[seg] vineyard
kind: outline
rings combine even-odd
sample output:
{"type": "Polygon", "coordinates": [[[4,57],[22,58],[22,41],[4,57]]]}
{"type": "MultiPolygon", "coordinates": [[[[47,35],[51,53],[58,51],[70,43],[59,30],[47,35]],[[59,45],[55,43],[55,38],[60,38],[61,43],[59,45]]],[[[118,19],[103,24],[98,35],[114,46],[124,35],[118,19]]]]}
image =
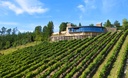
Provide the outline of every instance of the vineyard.
{"type": "Polygon", "coordinates": [[[61,41],[57,42],[44,42],[35,46],[33,46],[18,50],[10,54],[6,55],[1,55],[0,58],[0,78],[123,78],[124,74],[124,68],[126,64],[126,61],[128,57],[128,30],[124,32],[122,31],[113,33],[109,33],[111,32],[101,34],[95,37],[82,39],[78,40],[61,41]]]}

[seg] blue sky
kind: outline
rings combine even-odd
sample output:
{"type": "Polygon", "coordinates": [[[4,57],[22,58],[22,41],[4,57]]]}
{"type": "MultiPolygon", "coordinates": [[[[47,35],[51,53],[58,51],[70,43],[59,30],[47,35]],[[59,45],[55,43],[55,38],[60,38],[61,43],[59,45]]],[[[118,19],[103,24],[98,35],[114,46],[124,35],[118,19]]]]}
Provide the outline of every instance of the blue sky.
{"type": "Polygon", "coordinates": [[[104,23],[108,18],[112,23],[116,20],[118,20],[121,24],[123,19],[125,18],[128,19],[128,0],[0,0],[0,28],[4,26],[4,27],[9,28],[13,28],[17,27],[21,32],[32,31],[33,31],[36,26],[41,25],[42,27],[46,25],[49,21],[53,21],[54,25],[54,30],[56,33],[59,29],[59,25],[63,22],[69,22],[73,23],[77,25],[80,23],[85,26],[86,25],[88,25],[92,23],[95,25],[95,24],[100,22],[104,23]]]}

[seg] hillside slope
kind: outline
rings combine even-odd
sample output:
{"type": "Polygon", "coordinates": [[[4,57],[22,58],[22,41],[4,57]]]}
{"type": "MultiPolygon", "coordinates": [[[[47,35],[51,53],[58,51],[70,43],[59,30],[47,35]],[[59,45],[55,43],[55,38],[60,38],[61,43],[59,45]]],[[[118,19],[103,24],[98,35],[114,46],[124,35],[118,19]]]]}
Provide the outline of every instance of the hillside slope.
{"type": "Polygon", "coordinates": [[[112,72],[115,68],[112,67],[115,66],[115,65],[117,61],[118,57],[123,58],[118,66],[116,70],[122,70],[117,72],[119,73],[114,77],[122,78],[122,74],[123,74],[125,61],[127,57],[128,53],[128,47],[126,47],[127,43],[123,46],[125,41],[128,34],[128,31],[124,31],[126,32],[119,32],[102,34],[93,38],[86,38],[81,40],[77,40],[63,41],[50,43],[46,42],[44,42],[40,44],[33,47],[33,46],[18,50],[10,54],[1,56],[0,59],[0,77],[3,78],[48,78],[46,77],[55,78],[92,78],[96,73],[98,78],[107,78],[112,72]],[[122,52],[126,52],[121,56],[118,55],[121,54],[122,50],[121,49],[122,46],[126,48],[127,49],[122,52]],[[102,70],[98,72],[99,68],[102,64],[102,70]],[[108,63],[103,63],[106,61],[108,63]]]}
{"type": "Polygon", "coordinates": [[[17,50],[22,49],[28,47],[37,45],[41,43],[41,42],[38,41],[37,43],[36,41],[34,42],[28,43],[24,45],[20,45],[18,46],[9,48],[4,50],[0,50],[0,53],[4,55],[6,55],[16,51],[17,50]]]}

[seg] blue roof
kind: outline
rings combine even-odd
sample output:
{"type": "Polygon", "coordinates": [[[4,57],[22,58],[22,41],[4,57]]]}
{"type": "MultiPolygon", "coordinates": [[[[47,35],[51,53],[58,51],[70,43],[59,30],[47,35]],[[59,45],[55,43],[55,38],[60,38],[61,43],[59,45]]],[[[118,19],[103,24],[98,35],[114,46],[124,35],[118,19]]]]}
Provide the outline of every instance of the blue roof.
{"type": "Polygon", "coordinates": [[[79,27],[73,27],[69,28],[69,32],[104,32],[104,28],[103,27],[93,26],[83,26],[79,27]]]}

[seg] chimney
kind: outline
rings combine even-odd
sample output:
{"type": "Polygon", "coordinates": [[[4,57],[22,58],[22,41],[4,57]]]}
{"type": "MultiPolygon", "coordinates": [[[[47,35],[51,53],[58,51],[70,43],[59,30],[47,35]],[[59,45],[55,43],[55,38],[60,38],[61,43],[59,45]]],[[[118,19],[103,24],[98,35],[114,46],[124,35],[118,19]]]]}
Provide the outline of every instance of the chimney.
{"type": "Polygon", "coordinates": [[[101,27],[102,27],[102,21],[101,23],[97,23],[96,26],[101,27]]]}
{"type": "Polygon", "coordinates": [[[66,31],[66,35],[69,35],[69,28],[73,27],[71,25],[71,23],[67,23],[66,31]]]}
{"type": "Polygon", "coordinates": [[[71,23],[67,23],[67,27],[69,28],[73,27],[71,25],[71,23]]]}

